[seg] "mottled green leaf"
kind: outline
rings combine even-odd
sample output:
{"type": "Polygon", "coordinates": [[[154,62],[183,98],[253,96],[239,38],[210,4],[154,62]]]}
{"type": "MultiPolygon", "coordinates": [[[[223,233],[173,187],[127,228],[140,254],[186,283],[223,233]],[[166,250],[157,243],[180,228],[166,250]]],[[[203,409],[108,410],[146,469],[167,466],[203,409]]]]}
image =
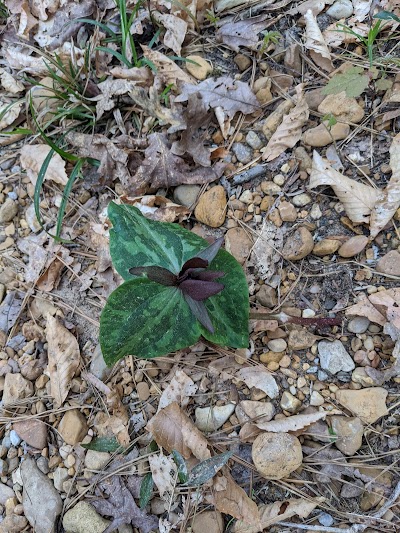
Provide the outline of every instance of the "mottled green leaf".
{"type": "Polygon", "coordinates": [[[121,446],[115,437],[94,437],[90,443],[81,445],[86,449],[102,452],[110,452],[112,453],[118,450],[122,450],[121,446]]]}
{"type": "Polygon", "coordinates": [[[186,483],[188,479],[188,473],[187,466],[185,460],[181,454],[176,450],[172,450],[172,454],[176,465],[177,467],[178,478],[181,483],[186,483]]]}
{"type": "Polygon", "coordinates": [[[110,366],[126,355],[135,355],[142,358],[148,358],[160,356],[194,344],[201,335],[200,325],[191,313],[182,293],[177,288],[160,285],[145,278],[138,278],[124,282],[111,294],[102,313],[100,321],[100,343],[105,363],[110,366]]]}
{"type": "Polygon", "coordinates": [[[362,67],[351,67],[343,73],[335,74],[328,83],[322,90],[322,94],[328,95],[335,94],[345,91],[348,97],[356,97],[361,95],[368,86],[370,81],[368,76],[362,67]]]}
{"type": "Polygon", "coordinates": [[[153,486],[153,480],[152,475],[151,473],[147,473],[144,477],[141,484],[140,489],[140,493],[139,504],[141,509],[144,509],[150,501],[152,496],[153,486]]]}
{"type": "Polygon", "coordinates": [[[207,245],[207,241],[176,224],[152,221],[143,216],[137,208],[126,204],[118,205],[111,201],[108,208],[108,215],[113,225],[110,231],[110,251],[114,267],[125,280],[135,277],[128,270],[133,267],[156,266],[165,268],[177,275],[184,263],[207,245]]]}
{"type": "Polygon", "coordinates": [[[200,463],[193,468],[190,473],[187,483],[188,486],[198,486],[202,485],[214,477],[214,476],[227,462],[233,454],[233,452],[230,451],[217,455],[200,463]]]}

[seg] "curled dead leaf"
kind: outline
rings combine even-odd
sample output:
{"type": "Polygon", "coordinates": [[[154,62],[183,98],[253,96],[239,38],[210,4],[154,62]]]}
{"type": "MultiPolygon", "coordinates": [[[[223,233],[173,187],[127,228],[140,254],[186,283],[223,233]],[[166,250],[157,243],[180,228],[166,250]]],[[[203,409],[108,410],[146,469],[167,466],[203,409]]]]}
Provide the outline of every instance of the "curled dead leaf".
{"type": "MultiPolygon", "coordinates": [[[[39,144],[34,145],[26,145],[22,147],[20,161],[22,166],[27,172],[27,174],[33,185],[35,185],[40,170],[51,149],[50,145],[39,144]]],[[[54,153],[46,171],[45,178],[61,185],[65,185],[68,181],[68,176],[65,170],[65,162],[58,153],[54,153]]]]}
{"type": "Polygon", "coordinates": [[[278,396],[279,392],[278,386],[274,378],[270,372],[266,368],[261,365],[243,368],[237,373],[237,377],[241,380],[244,381],[249,388],[255,387],[263,391],[272,399],[276,398],[278,396]]]}
{"type": "Polygon", "coordinates": [[[306,22],[306,41],[305,46],[310,52],[311,57],[317,65],[327,72],[331,72],[334,68],[332,62],[330,53],[318,24],[317,20],[310,8],[304,15],[304,18],[306,22]]]}
{"type": "Polygon", "coordinates": [[[327,413],[323,411],[319,411],[312,413],[295,415],[281,419],[266,422],[260,421],[255,421],[254,423],[258,428],[268,432],[287,433],[296,433],[306,428],[312,424],[325,417],[327,413]]]}
{"type": "Polygon", "coordinates": [[[159,411],[174,402],[183,407],[187,406],[191,397],[197,392],[198,386],[194,383],[190,377],[186,375],[184,371],[178,370],[175,375],[167,387],[163,392],[160,398],[158,409],[159,411]]]}
{"type": "Polygon", "coordinates": [[[176,86],[178,81],[179,80],[185,83],[190,83],[188,84],[196,83],[194,79],[182,69],[173,61],[163,54],[146,46],[142,45],[144,57],[153,63],[157,69],[157,75],[163,82],[166,86],[172,84],[176,86]]]}
{"type": "Polygon", "coordinates": [[[213,497],[215,508],[222,513],[228,514],[241,521],[247,524],[254,524],[258,526],[260,522],[259,512],[256,503],[249,498],[246,493],[234,480],[225,467],[224,474],[214,478],[213,487],[213,497]]]}

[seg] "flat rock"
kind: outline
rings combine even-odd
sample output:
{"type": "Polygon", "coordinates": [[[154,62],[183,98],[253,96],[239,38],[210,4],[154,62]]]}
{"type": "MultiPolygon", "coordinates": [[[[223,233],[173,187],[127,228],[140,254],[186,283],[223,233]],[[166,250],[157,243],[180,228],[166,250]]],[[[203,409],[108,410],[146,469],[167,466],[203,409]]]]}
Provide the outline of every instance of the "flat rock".
{"type": "Polygon", "coordinates": [[[330,255],[336,252],[340,246],[340,241],[333,239],[322,239],[322,240],[315,244],[315,245],[312,252],[313,254],[322,257],[328,255],[330,255]]]}
{"type": "Polygon", "coordinates": [[[16,215],[18,212],[18,203],[11,199],[12,198],[7,197],[4,203],[1,205],[0,210],[0,225],[2,225],[6,223],[11,221],[16,215]]]}
{"type": "Polygon", "coordinates": [[[376,266],[376,271],[389,275],[400,276],[400,253],[394,250],[392,250],[383,256],[378,262],[376,266]]]}
{"type": "Polygon", "coordinates": [[[318,344],[318,351],[320,358],[321,367],[333,374],[336,374],[341,371],[346,372],[352,371],[355,367],[355,363],[343,345],[339,340],[333,342],[325,341],[320,341],[318,344]]]}
{"type": "Polygon", "coordinates": [[[246,138],[246,143],[254,150],[259,150],[263,147],[263,143],[260,138],[254,131],[251,130],[247,133],[246,138]]]}
{"type": "Polygon", "coordinates": [[[361,420],[356,417],[335,416],[335,415],[330,417],[331,427],[336,434],[337,439],[335,442],[336,447],[343,453],[350,456],[354,455],[361,447],[364,428],[361,420]]]}
{"type": "Polygon", "coordinates": [[[240,264],[244,264],[248,257],[250,253],[253,246],[253,242],[251,238],[247,232],[243,228],[239,227],[235,227],[228,230],[225,235],[225,247],[228,252],[231,253],[240,264]]]}
{"type": "Polygon", "coordinates": [[[220,512],[213,510],[215,511],[208,511],[202,512],[196,515],[193,519],[191,526],[192,533],[223,533],[225,528],[224,527],[224,521],[220,512]]]}
{"type": "Polygon", "coordinates": [[[84,501],[80,501],[71,509],[66,512],[63,518],[63,528],[69,533],[102,533],[106,529],[110,522],[99,515],[92,505],[84,501]]]}
{"type": "Polygon", "coordinates": [[[275,409],[274,405],[270,402],[265,402],[250,400],[244,400],[239,403],[239,407],[245,416],[240,419],[240,416],[237,415],[241,424],[248,421],[251,419],[256,419],[257,422],[267,422],[271,420],[275,413],[275,409]]]}
{"type": "Polygon", "coordinates": [[[387,390],[380,387],[374,387],[357,390],[347,390],[345,389],[336,391],[336,398],[339,403],[357,416],[363,422],[367,424],[371,424],[375,422],[381,417],[387,415],[388,411],[386,406],[387,390]]]}
{"type": "Polygon", "coordinates": [[[58,431],[63,439],[67,444],[74,445],[82,441],[86,434],[88,429],[84,415],[77,409],[73,409],[66,412],[61,421],[58,427],[58,431]]]}
{"type": "Polygon", "coordinates": [[[324,404],[325,403],[325,399],[324,398],[319,392],[314,390],[311,394],[310,397],[310,405],[313,406],[320,406],[324,404]]]}
{"type": "Polygon", "coordinates": [[[284,352],[287,348],[287,342],[283,339],[279,338],[277,339],[273,339],[269,341],[267,345],[269,349],[273,352],[277,353],[284,352]]]}
{"type": "Polygon", "coordinates": [[[347,96],[345,90],[337,94],[327,95],[318,107],[318,110],[323,116],[331,114],[340,122],[347,123],[360,123],[365,114],[364,109],[360,106],[355,98],[347,96]]]}
{"type": "Polygon", "coordinates": [[[356,317],[350,320],[348,324],[348,331],[355,334],[361,334],[367,331],[368,328],[370,324],[370,320],[366,317],[359,316],[361,317],[356,317]]]}
{"type": "Polygon", "coordinates": [[[195,413],[195,424],[201,431],[210,432],[215,431],[221,427],[229,418],[233,413],[235,409],[235,404],[225,404],[227,405],[216,406],[212,407],[196,408],[195,413]]]}
{"type": "Polygon", "coordinates": [[[264,307],[271,308],[275,307],[277,305],[278,301],[276,290],[272,287],[268,285],[262,285],[259,290],[256,294],[256,299],[258,303],[264,307]]]}
{"type": "Polygon", "coordinates": [[[302,137],[302,141],[306,144],[312,147],[324,147],[334,142],[332,141],[343,140],[348,136],[350,132],[350,126],[341,122],[338,122],[329,129],[323,124],[319,124],[318,126],[309,129],[304,132],[302,137]]]}
{"type": "Polygon", "coordinates": [[[325,12],[330,16],[336,20],[344,19],[350,17],[353,13],[353,5],[351,0],[338,0],[325,12]]]}
{"type": "Polygon", "coordinates": [[[248,163],[251,161],[253,156],[253,152],[251,148],[245,144],[240,142],[235,142],[232,146],[232,150],[238,161],[243,163],[244,164],[248,163]]]}
{"type": "Polygon", "coordinates": [[[252,458],[257,471],[263,476],[268,479],[281,479],[287,477],[294,471],[301,466],[303,457],[301,445],[297,437],[287,433],[282,433],[264,432],[257,436],[253,444],[252,451],[252,458]]]}
{"type": "Polygon", "coordinates": [[[20,437],[23,440],[29,445],[37,449],[44,449],[47,445],[47,427],[45,423],[40,420],[36,419],[33,419],[14,423],[13,428],[17,433],[20,437]]]}
{"type": "Polygon", "coordinates": [[[175,202],[179,204],[187,207],[191,207],[195,203],[201,189],[201,186],[197,185],[192,185],[185,184],[177,186],[174,190],[173,197],[175,202]]]}
{"type": "Polygon", "coordinates": [[[14,374],[8,373],[5,377],[3,393],[3,405],[10,405],[16,403],[18,400],[33,396],[33,386],[31,382],[27,380],[19,373],[14,374]]]}
{"type": "Polygon", "coordinates": [[[204,193],[200,198],[195,210],[195,216],[199,222],[201,222],[211,227],[219,227],[223,224],[225,220],[227,200],[225,191],[223,187],[219,185],[213,187],[204,193]]]}
{"type": "Polygon", "coordinates": [[[0,483],[0,503],[1,505],[5,505],[6,501],[10,498],[14,498],[15,495],[14,490],[10,487],[2,483],[0,483]]]}
{"type": "Polygon", "coordinates": [[[290,203],[286,201],[282,201],[278,206],[278,210],[282,221],[294,222],[297,218],[297,211],[293,204],[290,203]]]}
{"type": "Polygon", "coordinates": [[[106,465],[110,459],[110,454],[107,452],[103,452],[92,450],[88,450],[85,457],[85,467],[91,470],[97,471],[101,471],[106,465]]]}
{"type": "Polygon", "coordinates": [[[282,251],[282,256],[287,260],[293,261],[297,261],[302,259],[308,255],[313,250],[314,244],[312,235],[309,230],[303,227],[300,227],[287,239],[282,251]]]}
{"type": "Polygon", "coordinates": [[[281,398],[280,405],[283,410],[293,414],[297,413],[300,409],[302,405],[302,402],[297,398],[287,391],[284,391],[281,398]]]}
{"type": "Polygon", "coordinates": [[[340,246],[338,253],[341,257],[346,258],[354,257],[363,251],[368,243],[368,238],[363,235],[357,235],[352,237],[340,246]]]}
{"type": "Polygon", "coordinates": [[[317,337],[310,332],[305,328],[297,328],[289,331],[288,344],[289,348],[293,350],[301,350],[309,348],[317,341],[317,337]]]}
{"type": "Polygon", "coordinates": [[[198,80],[205,80],[210,73],[211,73],[213,69],[209,62],[201,56],[195,55],[190,55],[185,58],[196,63],[192,63],[188,61],[185,62],[185,66],[187,70],[192,76],[198,80]]]}
{"type": "Polygon", "coordinates": [[[22,463],[20,468],[23,487],[22,503],[24,508],[24,513],[29,522],[36,533],[51,533],[55,531],[56,519],[62,510],[62,502],[61,498],[50,479],[39,470],[34,460],[30,458],[26,458],[22,463]]]}

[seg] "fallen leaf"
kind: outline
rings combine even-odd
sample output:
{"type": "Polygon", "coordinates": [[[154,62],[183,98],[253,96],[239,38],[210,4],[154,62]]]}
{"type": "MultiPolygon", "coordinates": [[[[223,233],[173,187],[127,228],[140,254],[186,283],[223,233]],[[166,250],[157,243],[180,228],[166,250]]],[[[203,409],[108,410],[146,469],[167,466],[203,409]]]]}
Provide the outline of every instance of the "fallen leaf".
{"type": "Polygon", "coordinates": [[[153,15],[154,19],[163,26],[167,30],[163,37],[163,44],[168,48],[172,49],[177,56],[181,56],[181,47],[186,35],[187,29],[187,23],[183,19],[171,14],[162,14],[156,11],[153,15]]]}
{"type": "Polygon", "coordinates": [[[259,524],[259,512],[256,503],[249,498],[246,493],[234,480],[227,469],[224,469],[224,474],[215,478],[213,484],[213,499],[215,507],[218,511],[231,516],[248,524],[259,524]]]}
{"type": "Polygon", "coordinates": [[[119,79],[123,79],[135,82],[137,85],[146,86],[151,86],[154,80],[151,70],[147,67],[138,67],[128,68],[121,66],[116,66],[110,69],[110,74],[115,78],[119,79]]]}
{"type": "MultiPolygon", "coordinates": [[[[323,31],[323,35],[325,42],[327,46],[336,48],[343,44],[350,44],[359,42],[359,38],[350,31],[342,31],[335,21],[330,25],[323,31]]],[[[362,37],[367,37],[370,28],[369,24],[361,24],[357,23],[353,17],[346,20],[346,27],[355,32],[362,37]]]]}
{"type": "Polygon", "coordinates": [[[66,42],[70,41],[77,35],[79,31],[85,24],[84,22],[80,22],[76,19],[87,18],[92,18],[93,13],[96,5],[94,0],[85,0],[85,2],[75,2],[72,0],[67,0],[65,3],[63,0],[61,7],[55,11],[56,13],[52,21],[53,23],[49,33],[54,38],[48,45],[48,49],[52,51],[60,47],[66,42]],[[67,24],[71,21],[75,22],[72,24],[67,24]]]}
{"type": "Polygon", "coordinates": [[[22,308],[23,300],[17,291],[9,291],[0,306],[0,330],[6,333],[13,327],[16,322],[18,318],[22,308]]]}
{"type": "Polygon", "coordinates": [[[15,79],[11,74],[4,70],[1,73],[0,77],[2,86],[6,91],[7,92],[14,95],[19,93],[25,90],[23,83],[18,80],[15,79]]]}
{"type": "Polygon", "coordinates": [[[31,55],[32,51],[26,53],[26,48],[19,46],[10,46],[2,50],[6,64],[11,68],[21,74],[23,72],[27,72],[37,76],[45,76],[48,72],[48,68],[46,67],[46,63],[43,56],[37,57],[31,55]]]}
{"type": "Polygon", "coordinates": [[[156,190],[163,187],[167,188],[183,184],[205,184],[214,181],[220,177],[225,167],[225,163],[218,163],[213,167],[209,169],[203,168],[192,170],[183,159],[175,155],[171,151],[171,145],[166,135],[161,133],[153,133],[148,136],[149,141],[149,145],[145,152],[145,158],[132,180],[129,192],[132,194],[142,194],[150,190],[156,190]]]}
{"type": "Polygon", "coordinates": [[[47,319],[46,338],[48,345],[48,369],[50,377],[50,393],[54,400],[54,406],[57,408],[61,406],[66,398],[71,386],[71,381],[75,374],[80,364],[80,352],[78,343],[74,335],[61,325],[58,319],[48,315],[47,319]]]}
{"type": "Polygon", "coordinates": [[[263,14],[259,16],[237,21],[225,23],[217,30],[216,35],[217,41],[224,44],[236,52],[239,52],[241,45],[252,50],[256,50],[260,41],[258,34],[267,27],[270,16],[269,14],[263,14]]]}
{"type": "Polygon", "coordinates": [[[392,175],[385,189],[379,195],[376,203],[371,213],[370,222],[370,232],[371,238],[375,238],[379,233],[393,217],[400,205],[400,134],[398,134],[393,138],[390,150],[390,166],[392,170],[392,175]]]}
{"type": "Polygon", "coordinates": [[[373,9],[371,6],[371,1],[369,0],[352,0],[353,5],[354,9],[354,19],[362,23],[365,19],[370,13],[371,9],[373,9]]]}
{"type": "MultiPolygon", "coordinates": [[[[38,144],[34,145],[26,145],[21,148],[20,164],[27,171],[27,175],[31,181],[32,184],[35,185],[40,170],[47,156],[51,150],[50,146],[46,144],[38,144]]],[[[66,185],[68,181],[68,176],[65,170],[65,162],[58,153],[54,153],[46,171],[45,178],[61,185],[66,185]]]]}
{"type": "Polygon", "coordinates": [[[181,88],[181,93],[175,100],[175,102],[184,102],[188,100],[190,95],[197,94],[201,96],[205,105],[211,108],[222,107],[227,116],[231,119],[238,111],[247,114],[254,113],[261,110],[259,102],[248,84],[228,77],[220,77],[216,79],[208,78],[197,85],[189,84],[184,84],[181,88]]]}
{"type": "Polygon", "coordinates": [[[368,318],[372,322],[379,324],[383,326],[385,324],[386,320],[385,316],[380,313],[373,305],[367,297],[361,301],[347,308],[345,312],[346,316],[363,316],[368,318]]]}
{"type": "Polygon", "coordinates": [[[320,29],[316,18],[311,10],[309,10],[303,15],[306,22],[306,40],[305,47],[310,51],[310,55],[314,62],[321,68],[327,72],[332,72],[334,68],[332,62],[330,53],[320,29]]]}
{"type": "Polygon", "coordinates": [[[309,108],[304,96],[303,85],[301,84],[296,87],[297,102],[294,108],[292,108],[288,114],[284,116],[282,122],[270,139],[263,153],[263,160],[270,161],[275,159],[289,148],[294,147],[301,138],[302,132],[302,128],[307,122],[309,115],[309,108]]]}
{"type": "Polygon", "coordinates": [[[327,185],[331,186],[335,193],[344,206],[347,216],[355,223],[369,222],[370,215],[378,199],[379,191],[371,187],[356,181],[336,171],[326,162],[322,158],[316,151],[314,151],[313,164],[310,179],[309,188],[312,189],[320,185],[327,185]]]}
{"type": "Polygon", "coordinates": [[[260,277],[266,282],[275,274],[276,268],[280,260],[280,254],[276,251],[282,249],[283,245],[283,231],[274,224],[265,218],[261,227],[257,229],[257,238],[253,247],[250,258],[247,263],[247,266],[254,265],[260,277]]]}
{"type": "Polygon", "coordinates": [[[261,526],[259,527],[250,526],[242,521],[236,522],[233,528],[233,533],[260,533],[274,524],[278,522],[285,521],[295,516],[299,516],[301,518],[307,518],[310,514],[318,505],[324,501],[324,498],[319,498],[319,501],[310,501],[299,498],[295,498],[282,501],[276,501],[270,504],[262,505],[259,508],[261,526]]]}
{"type": "Polygon", "coordinates": [[[188,459],[192,454],[200,460],[208,459],[211,455],[208,449],[208,441],[187,416],[180,408],[177,402],[173,402],[166,407],[160,410],[147,424],[146,429],[153,434],[154,439],[158,445],[162,447],[170,453],[176,449],[184,458],[188,459]]]}
{"type": "Polygon", "coordinates": [[[35,0],[32,4],[32,14],[40,20],[45,21],[49,18],[49,14],[53,14],[57,12],[60,4],[59,0],[35,0]]]}
{"type": "Polygon", "coordinates": [[[48,241],[49,236],[44,232],[39,233],[41,234],[35,235],[32,234],[25,238],[17,240],[17,245],[20,251],[28,256],[28,263],[25,269],[25,281],[29,283],[36,282],[45,268],[49,255],[48,251],[44,248],[44,244],[48,241]]]}
{"type": "Polygon", "coordinates": [[[161,498],[168,502],[172,501],[173,494],[177,480],[177,468],[175,463],[171,457],[164,456],[161,451],[160,454],[152,455],[148,458],[153,480],[159,491],[161,498]]]}
{"type": "Polygon", "coordinates": [[[135,104],[137,106],[150,116],[158,119],[161,125],[170,124],[175,132],[176,131],[186,128],[186,124],[179,108],[174,103],[173,99],[171,99],[170,107],[161,106],[159,93],[157,87],[153,86],[148,89],[148,91],[142,87],[134,86],[130,91],[130,96],[135,104]]]}
{"type": "Polygon", "coordinates": [[[103,116],[104,112],[111,110],[115,107],[115,102],[114,98],[124,95],[130,92],[136,85],[134,81],[123,79],[114,79],[110,78],[98,84],[97,86],[101,93],[92,99],[97,102],[96,104],[96,117],[98,121],[103,116]]]}
{"type": "Polygon", "coordinates": [[[158,412],[174,402],[175,402],[181,407],[186,407],[190,401],[190,397],[194,396],[197,391],[198,387],[183,371],[177,370],[175,375],[167,387],[161,395],[158,407],[158,412]]]}
{"type": "Polygon", "coordinates": [[[39,21],[32,15],[28,1],[23,1],[20,5],[19,15],[20,13],[19,25],[17,35],[21,36],[24,39],[29,40],[31,30],[38,25],[39,21]]]}
{"type": "Polygon", "coordinates": [[[366,70],[361,67],[351,67],[344,72],[335,74],[329,81],[327,85],[322,89],[322,94],[326,95],[331,94],[338,94],[344,91],[347,97],[359,97],[366,89],[369,86],[370,80],[366,70]]]}
{"type": "Polygon", "coordinates": [[[174,62],[163,54],[146,46],[142,45],[144,57],[153,63],[157,69],[157,75],[163,82],[167,86],[171,84],[177,85],[178,80],[185,83],[191,84],[195,83],[195,80],[174,62]]]}
{"type": "Polygon", "coordinates": [[[236,375],[240,380],[244,381],[246,385],[250,388],[254,387],[259,389],[266,393],[271,399],[278,397],[279,393],[279,389],[275,380],[271,373],[266,368],[261,365],[242,368],[236,375]]]}
{"type": "Polygon", "coordinates": [[[121,203],[127,203],[136,207],[149,219],[164,222],[175,222],[177,219],[180,223],[187,218],[190,212],[188,208],[179,204],[176,204],[164,196],[156,195],[146,195],[133,198],[128,196],[120,196],[121,203]]]}
{"type": "Polygon", "coordinates": [[[382,315],[386,317],[387,321],[393,325],[400,330],[400,288],[395,288],[382,291],[369,295],[369,300],[372,304],[382,315]]]}
{"type": "Polygon", "coordinates": [[[130,484],[125,482],[119,475],[114,475],[99,482],[96,491],[97,496],[103,496],[103,493],[109,497],[89,501],[100,515],[112,518],[112,522],[102,533],[109,533],[115,531],[122,526],[132,524],[135,528],[139,528],[142,533],[149,533],[153,530],[157,530],[158,522],[157,516],[151,515],[147,515],[144,510],[140,509],[134,500],[135,492],[130,489],[130,484]]]}
{"type": "Polygon", "coordinates": [[[314,413],[294,415],[282,419],[274,420],[268,422],[254,421],[254,423],[258,428],[264,430],[262,431],[287,433],[291,432],[296,433],[306,428],[310,425],[325,417],[327,413],[323,411],[318,411],[314,413]]]}
{"type": "Polygon", "coordinates": [[[186,108],[183,113],[185,125],[187,126],[181,134],[181,139],[173,143],[171,149],[172,153],[179,156],[183,156],[187,153],[192,157],[194,162],[202,166],[207,167],[211,166],[210,153],[210,149],[204,146],[204,142],[208,137],[208,126],[211,120],[212,114],[206,107],[201,97],[197,95],[190,95],[188,99],[188,103],[186,108]]]}
{"type": "Polygon", "coordinates": [[[0,101],[0,131],[3,130],[12,124],[18,117],[20,113],[22,106],[22,102],[8,103],[0,101]]]}

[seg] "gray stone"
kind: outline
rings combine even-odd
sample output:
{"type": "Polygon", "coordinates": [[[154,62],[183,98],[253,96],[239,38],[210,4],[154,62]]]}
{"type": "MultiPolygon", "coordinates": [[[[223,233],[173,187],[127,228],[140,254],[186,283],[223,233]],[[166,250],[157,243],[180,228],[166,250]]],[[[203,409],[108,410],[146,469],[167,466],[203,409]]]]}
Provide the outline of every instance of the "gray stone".
{"type": "Polygon", "coordinates": [[[237,143],[233,143],[232,148],[233,152],[235,155],[238,161],[244,163],[244,164],[248,163],[252,160],[253,156],[253,153],[249,146],[239,142],[235,142],[237,143]]]}
{"type": "Polygon", "coordinates": [[[25,213],[25,219],[29,227],[33,233],[37,233],[41,230],[41,226],[38,220],[37,219],[35,212],[35,207],[33,203],[27,208],[27,209],[25,213]]]}
{"type": "Polygon", "coordinates": [[[279,339],[274,339],[268,342],[267,346],[272,352],[277,353],[285,351],[287,347],[287,343],[284,339],[278,338],[279,339]]]}
{"type": "Polygon", "coordinates": [[[337,439],[335,442],[336,447],[345,455],[352,456],[359,450],[362,444],[363,430],[364,430],[363,425],[360,419],[356,417],[335,416],[335,415],[330,418],[332,430],[336,433],[337,439]]]}
{"type": "Polygon", "coordinates": [[[348,330],[349,332],[357,334],[361,334],[365,332],[368,328],[370,323],[370,320],[366,317],[356,317],[351,320],[350,321],[348,325],[348,330]]]}
{"type": "Polygon", "coordinates": [[[106,529],[110,522],[99,515],[96,511],[93,506],[86,502],[80,500],[73,508],[66,512],[63,518],[63,525],[65,530],[69,533],[102,533],[106,529]]]}
{"type": "Polygon", "coordinates": [[[246,141],[249,146],[255,150],[259,150],[262,148],[263,144],[261,140],[258,135],[254,132],[250,130],[246,136],[246,141]]]}
{"type": "Polygon", "coordinates": [[[230,404],[212,407],[196,408],[195,413],[196,420],[195,421],[196,426],[202,431],[209,432],[215,431],[221,427],[228,419],[233,413],[235,409],[235,404],[230,404]]]}
{"type": "Polygon", "coordinates": [[[10,198],[7,198],[0,208],[0,224],[4,224],[11,221],[16,215],[18,212],[18,205],[15,201],[10,198]]]}
{"type": "Polygon", "coordinates": [[[318,516],[318,520],[320,523],[322,525],[326,527],[332,526],[334,522],[334,521],[333,517],[329,514],[325,512],[323,512],[318,516]]]}
{"type": "Polygon", "coordinates": [[[320,358],[320,362],[322,369],[329,371],[332,374],[336,374],[341,371],[346,372],[352,371],[355,367],[355,363],[343,345],[339,340],[333,342],[323,341],[318,342],[318,351],[320,358]]]}
{"type": "Polygon", "coordinates": [[[0,504],[4,506],[7,500],[7,499],[12,498],[15,496],[14,490],[10,487],[2,483],[0,483],[0,504]]]}
{"type": "Polygon", "coordinates": [[[101,452],[93,450],[88,450],[85,457],[85,467],[91,470],[96,471],[100,471],[103,469],[110,459],[110,454],[106,452],[101,452]]]}
{"type": "Polygon", "coordinates": [[[278,301],[276,290],[272,287],[268,285],[262,285],[259,290],[256,294],[256,299],[259,304],[265,307],[269,308],[273,308],[277,305],[278,301]]]}
{"type": "Polygon", "coordinates": [[[56,517],[62,512],[62,502],[61,498],[50,479],[39,470],[34,460],[30,458],[26,458],[21,465],[21,475],[23,483],[23,491],[22,502],[24,509],[24,513],[35,533],[53,533],[55,530],[56,517]]]}
{"type": "Polygon", "coordinates": [[[197,198],[201,188],[201,186],[197,185],[187,185],[183,184],[176,187],[173,194],[174,201],[179,204],[188,207],[192,206],[195,202],[197,198]]]}
{"type": "Polygon", "coordinates": [[[330,16],[336,20],[344,19],[350,17],[353,13],[353,5],[351,0],[338,0],[325,12],[330,16]]]}
{"type": "Polygon", "coordinates": [[[107,367],[102,354],[100,345],[97,345],[92,355],[90,366],[90,372],[103,381],[111,374],[112,368],[107,367]]]}
{"type": "Polygon", "coordinates": [[[58,466],[54,472],[53,480],[55,488],[60,492],[63,492],[63,483],[69,479],[68,470],[67,468],[59,467],[58,466]]]}

